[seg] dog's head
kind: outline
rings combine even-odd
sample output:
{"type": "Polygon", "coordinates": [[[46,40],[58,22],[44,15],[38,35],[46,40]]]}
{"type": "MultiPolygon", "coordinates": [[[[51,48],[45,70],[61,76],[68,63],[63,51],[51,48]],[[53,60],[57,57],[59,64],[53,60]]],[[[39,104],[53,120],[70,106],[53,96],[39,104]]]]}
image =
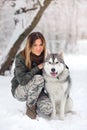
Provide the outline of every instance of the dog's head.
{"type": "Polygon", "coordinates": [[[63,71],[65,67],[65,64],[63,58],[61,54],[54,54],[52,53],[48,55],[47,56],[45,60],[44,67],[44,73],[46,73],[46,75],[53,77],[58,77],[63,71]]]}

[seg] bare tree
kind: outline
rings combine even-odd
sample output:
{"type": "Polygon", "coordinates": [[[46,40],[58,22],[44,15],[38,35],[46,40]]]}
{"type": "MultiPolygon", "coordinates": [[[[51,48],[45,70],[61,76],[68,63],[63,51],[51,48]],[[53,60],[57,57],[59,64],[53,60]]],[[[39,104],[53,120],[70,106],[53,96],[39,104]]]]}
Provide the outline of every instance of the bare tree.
{"type": "Polygon", "coordinates": [[[28,25],[30,26],[25,29],[25,30],[19,37],[15,42],[13,45],[13,47],[12,47],[7,55],[7,58],[5,62],[4,60],[4,64],[3,62],[0,69],[0,74],[3,75],[5,74],[3,73],[7,70],[9,70],[14,60],[16,54],[20,47],[20,46],[29,33],[35,28],[42,16],[44,12],[51,2],[53,0],[45,0],[43,4],[45,6],[40,6],[40,8],[33,20],[31,24],[32,25],[28,25]]]}
{"type": "Polygon", "coordinates": [[[68,8],[68,13],[69,11],[68,15],[69,13],[68,18],[68,29],[66,35],[66,44],[65,48],[67,51],[67,49],[71,51],[73,51],[75,45],[77,41],[77,9],[76,0],[72,0],[72,2],[68,0],[68,5],[69,3],[68,8]]]}

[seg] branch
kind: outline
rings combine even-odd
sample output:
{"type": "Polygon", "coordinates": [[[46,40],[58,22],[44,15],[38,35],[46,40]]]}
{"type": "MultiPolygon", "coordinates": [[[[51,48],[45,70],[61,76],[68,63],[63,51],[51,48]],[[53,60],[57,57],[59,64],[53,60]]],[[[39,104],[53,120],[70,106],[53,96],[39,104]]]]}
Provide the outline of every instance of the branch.
{"type": "Polygon", "coordinates": [[[15,15],[28,12],[29,11],[33,11],[37,9],[37,7],[32,8],[28,9],[27,10],[24,6],[24,8],[19,8],[21,9],[16,10],[15,15]]]}

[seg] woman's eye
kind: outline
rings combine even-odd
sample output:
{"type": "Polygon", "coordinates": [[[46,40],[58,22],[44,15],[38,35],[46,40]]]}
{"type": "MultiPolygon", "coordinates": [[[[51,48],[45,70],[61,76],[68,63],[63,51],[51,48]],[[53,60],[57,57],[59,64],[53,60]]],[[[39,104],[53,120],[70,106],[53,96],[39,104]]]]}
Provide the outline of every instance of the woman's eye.
{"type": "Polygon", "coordinates": [[[40,45],[41,46],[43,46],[42,42],[40,45]]]}

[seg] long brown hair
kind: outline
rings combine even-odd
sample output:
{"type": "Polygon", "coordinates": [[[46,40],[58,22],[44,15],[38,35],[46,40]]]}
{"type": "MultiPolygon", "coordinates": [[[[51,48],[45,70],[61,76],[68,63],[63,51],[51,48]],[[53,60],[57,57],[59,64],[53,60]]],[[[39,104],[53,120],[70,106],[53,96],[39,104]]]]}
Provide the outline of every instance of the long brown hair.
{"type": "Polygon", "coordinates": [[[43,44],[44,49],[43,50],[43,63],[44,61],[46,50],[46,42],[44,36],[39,32],[34,32],[30,34],[27,39],[26,45],[24,49],[21,53],[25,59],[25,63],[28,68],[31,69],[31,61],[30,56],[32,48],[32,47],[34,43],[37,39],[41,39],[41,40],[43,44]]]}

